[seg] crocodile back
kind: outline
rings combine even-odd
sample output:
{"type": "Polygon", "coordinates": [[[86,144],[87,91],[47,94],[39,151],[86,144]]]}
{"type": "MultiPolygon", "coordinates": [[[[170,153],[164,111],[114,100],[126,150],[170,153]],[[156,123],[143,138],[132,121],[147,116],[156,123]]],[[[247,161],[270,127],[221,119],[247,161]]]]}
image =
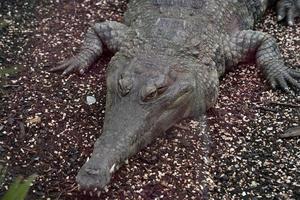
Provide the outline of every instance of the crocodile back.
{"type": "Polygon", "coordinates": [[[267,0],[225,0],[227,1],[219,0],[133,0],[129,3],[127,12],[125,14],[125,23],[136,30],[139,38],[144,41],[159,49],[163,49],[167,48],[178,49],[191,43],[195,43],[195,40],[200,41],[207,41],[210,37],[212,41],[217,42],[222,34],[230,34],[237,31],[252,28],[256,20],[259,19],[266,9],[267,0]]]}

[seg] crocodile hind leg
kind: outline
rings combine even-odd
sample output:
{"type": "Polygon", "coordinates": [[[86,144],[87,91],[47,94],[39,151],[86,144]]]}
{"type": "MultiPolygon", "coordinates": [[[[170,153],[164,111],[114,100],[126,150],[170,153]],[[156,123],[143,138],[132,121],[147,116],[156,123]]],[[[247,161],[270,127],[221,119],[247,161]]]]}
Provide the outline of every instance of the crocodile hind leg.
{"type": "Polygon", "coordinates": [[[274,38],[269,35],[262,32],[249,30],[245,30],[236,33],[229,37],[224,40],[223,47],[226,63],[226,68],[235,66],[240,63],[244,63],[255,62],[260,67],[261,67],[267,79],[270,83],[273,88],[279,87],[285,91],[290,93],[290,88],[297,90],[300,90],[300,72],[296,70],[290,68],[286,66],[283,59],[280,54],[279,49],[274,38]]]}
{"type": "Polygon", "coordinates": [[[58,71],[63,70],[63,75],[68,74],[72,72],[77,71],[81,74],[85,73],[85,72],[101,55],[103,51],[103,45],[106,45],[108,49],[114,53],[119,50],[122,42],[125,39],[129,29],[126,25],[117,22],[111,21],[101,23],[97,23],[88,29],[82,46],[79,52],[74,56],[64,61],[59,65],[49,70],[52,71],[58,71]]]}
{"type": "Polygon", "coordinates": [[[285,17],[289,26],[290,24],[290,26],[294,24],[294,18],[300,15],[300,0],[279,0],[277,4],[277,17],[278,21],[282,21],[285,17]]]}

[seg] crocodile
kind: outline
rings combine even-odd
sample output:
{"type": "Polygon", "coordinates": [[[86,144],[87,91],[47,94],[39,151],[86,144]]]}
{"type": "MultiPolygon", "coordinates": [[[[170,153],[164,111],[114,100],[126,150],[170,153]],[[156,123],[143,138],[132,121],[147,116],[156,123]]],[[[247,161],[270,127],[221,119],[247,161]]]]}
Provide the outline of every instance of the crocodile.
{"type": "Polygon", "coordinates": [[[106,80],[107,90],[104,125],[102,133],[95,143],[93,152],[90,158],[79,171],[76,180],[82,188],[103,188],[110,182],[112,175],[127,159],[135,154],[176,123],[185,118],[199,117],[204,114],[206,110],[215,104],[219,91],[219,78],[227,71],[242,63],[255,63],[262,71],[272,88],[280,88],[287,92],[298,91],[300,87],[300,72],[287,66],[284,61],[274,38],[266,33],[253,30],[254,24],[260,20],[268,8],[272,6],[276,7],[278,20],[286,20],[288,25],[293,25],[300,12],[300,0],[282,0],[276,1],[262,0],[131,0],[125,13],[123,22],[107,21],[94,24],[88,29],[82,46],[76,55],[53,67],[51,71],[62,70],[64,75],[74,72],[84,74],[102,54],[105,47],[114,54],[108,66],[106,80]]]}

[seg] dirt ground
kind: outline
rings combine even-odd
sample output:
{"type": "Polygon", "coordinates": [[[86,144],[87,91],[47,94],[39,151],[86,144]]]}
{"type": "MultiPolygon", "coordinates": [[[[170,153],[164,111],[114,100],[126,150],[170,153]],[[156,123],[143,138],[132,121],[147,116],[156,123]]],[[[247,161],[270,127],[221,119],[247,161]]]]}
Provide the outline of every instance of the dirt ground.
{"type": "MultiPolygon", "coordinates": [[[[172,128],[165,135],[157,139],[145,149],[133,157],[115,173],[111,182],[102,192],[100,197],[96,197],[96,193],[92,191],[84,192],[78,189],[75,179],[77,173],[92,151],[94,142],[101,134],[104,116],[105,98],[105,73],[107,65],[112,55],[106,52],[85,76],[79,76],[75,74],[65,77],[57,73],[48,73],[49,68],[65,58],[73,55],[79,47],[89,23],[107,20],[121,21],[126,7],[127,1],[66,0],[28,1],[16,1],[2,2],[0,20],[4,20],[6,24],[2,30],[0,21],[0,98],[0,164],[8,166],[8,170],[5,183],[0,190],[2,194],[16,175],[28,176],[36,172],[39,176],[33,186],[28,199],[300,199],[300,138],[283,139],[279,137],[287,128],[299,125],[300,102],[299,97],[270,89],[259,69],[253,66],[241,66],[221,79],[221,92],[216,106],[202,119],[187,120],[172,128]],[[86,97],[90,95],[95,96],[97,102],[92,105],[86,105],[86,97]]],[[[278,24],[274,17],[275,13],[270,12],[256,28],[267,32],[276,38],[287,62],[292,66],[300,65],[300,20],[295,27],[288,27],[284,24],[278,24]]]]}

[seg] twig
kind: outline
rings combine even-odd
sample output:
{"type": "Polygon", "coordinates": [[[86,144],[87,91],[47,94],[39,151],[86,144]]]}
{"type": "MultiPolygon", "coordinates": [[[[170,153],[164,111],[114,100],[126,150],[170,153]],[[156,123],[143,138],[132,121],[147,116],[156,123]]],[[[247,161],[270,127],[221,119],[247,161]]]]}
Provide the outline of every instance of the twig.
{"type": "Polygon", "coordinates": [[[20,135],[23,137],[25,136],[26,132],[25,130],[25,126],[23,122],[19,122],[20,135]]]}
{"type": "Polygon", "coordinates": [[[59,200],[64,191],[61,191],[57,197],[56,200],[59,200]]]}
{"type": "Polygon", "coordinates": [[[21,148],[32,153],[37,153],[37,151],[30,149],[26,147],[23,147],[21,148]]]}
{"type": "Polygon", "coordinates": [[[281,138],[285,138],[296,137],[300,136],[300,126],[296,127],[294,127],[287,130],[284,134],[280,135],[281,138]]]}
{"type": "Polygon", "coordinates": [[[281,106],[289,107],[300,108],[300,104],[287,103],[275,102],[269,102],[268,104],[276,105],[281,106]]]}
{"type": "Polygon", "coordinates": [[[71,189],[66,192],[69,193],[79,188],[79,186],[75,183],[73,184],[71,189]]]}
{"type": "Polygon", "coordinates": [[[176,125],[172,125],[176,128],[177,128],[188,131],[190,130],[188,127],[177,124],[174,124],[176,125]]]}
{"type": "Polygon", "coordinates": [[[12,85],[9,84],[1,86],[6,89],[7,88],[19,87],[21,85],[12,85]]]}
{"type": "Polygon", "coordinates": [[[260,109],[266,111],[277,113],[278,111],[278,110],[274,108],[270,108],[263,106],[256,106],[257,109],[260,109]]]}

